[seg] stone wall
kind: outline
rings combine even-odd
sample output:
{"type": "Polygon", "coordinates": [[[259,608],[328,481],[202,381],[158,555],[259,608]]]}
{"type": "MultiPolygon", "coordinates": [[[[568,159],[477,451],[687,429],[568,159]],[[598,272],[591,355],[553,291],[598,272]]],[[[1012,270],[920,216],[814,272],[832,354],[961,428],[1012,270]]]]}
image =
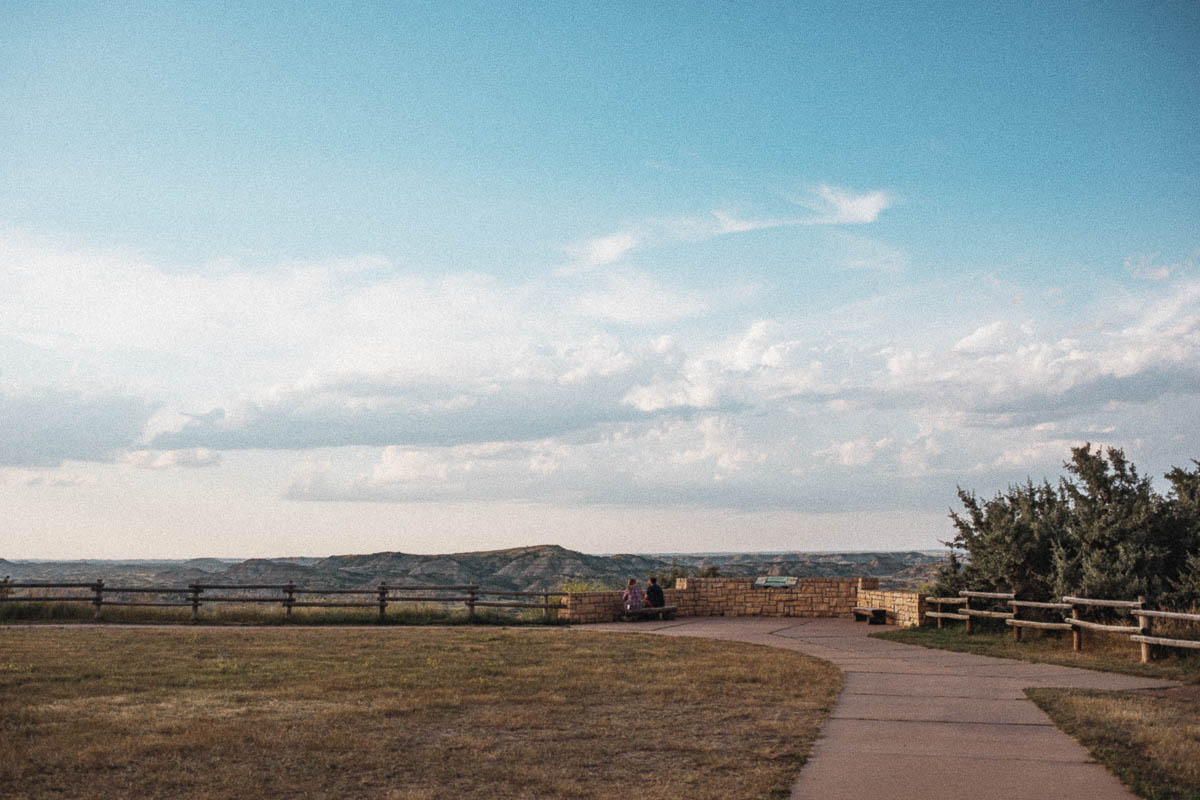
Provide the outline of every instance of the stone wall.
{"type": "Polygon", "coordinates": [[[558,612],[559,619],[573,624],[584,623],[611,622],[620,617],[622,592],[618,591],[596,591],[594,592],[571,592],[564,597],[565,608],[558,612]]]}
{"type": "MultiPolygon", "coordinates": [[[[824,578],[800,579],[795,587],[789,589],[773,588],[755,589],[753,578],[680,578],[675,588],[665,590],[666,605],[678,606],[678,616],[740,616],[829,617],[850,616],[854,606],[859,604],[860,592],[878,589],[878,578],[824,578]]],[[[619,617],[621,609],[621,591],[569,593],[565,599],[565,609],[559,613],[560,619],[573,623],[609,622],[619,617]]]]}
{"type": "Polygon", "coordinates": [[[889,591],[869,590],[864,588],[858,592],[858,606],[888,609],[888,623],[903,626],[921,626],[925,620],[926,604],[924,595],[913,593],[889,591]]]}
{"type": "Polygon", "coordinates": [[[828,617],[851,616],[853,606],[858,605],[858,592],[862,589],[875,589],[879,586],[877,578],[801,578],[793,588],[754,588],[754,578],[682,578],[677,580],[675,592],[680,615],[699,616],[767,616],[790,617],[828,617]]]}
{"type": "MultiPolygon", "coordinates": [[[[800,578],[795,587],[788,589],[754,589],[754,578],[679,578],[674,589],[665,589],[667,606],[679,606],[678,616],[851,616],[854,606],[865,606],[864,597],[878,597],[879,607],[892,608],[883,603],[882,596],[917,597],[888,591],[878,591],[879,578],[800,578]]],[[[570,622],[610,622],[620,617],[620,591],[572,591],[564,600],[565,608],[558,613],[558,618],[570,622]]],[[[912,613],[918,620],[924,613],[924,598],[912,613]]],[[[899,599],[894,607],[908,609],[899,599]]]]}

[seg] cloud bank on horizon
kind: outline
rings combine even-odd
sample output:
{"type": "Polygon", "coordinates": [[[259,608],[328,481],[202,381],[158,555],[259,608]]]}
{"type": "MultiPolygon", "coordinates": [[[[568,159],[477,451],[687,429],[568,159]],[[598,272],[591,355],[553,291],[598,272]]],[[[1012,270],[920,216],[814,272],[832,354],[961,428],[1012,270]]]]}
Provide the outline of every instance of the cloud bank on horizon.
{"type": "Polygon", "coordinates": [[[554,540],[589,551],[937,547],[957,485],[987,493],[1029,477],[1054,479],[1075,444],[1117,445],[1151,475],[1200,456],[1200,163],[1197,56],[1168,46],[1200,25],[1193,5],[1090,12],[1053,33],[1016,10],[997,27],[962,9],[958,35],[908,19],[873,22],[867,37],[923,44],[904,64],[881,51],[845,74],[840,11],[828,20],[730,18],[724,6],[691,16],[639,8],[637,18],[543,19],[516,31],[515,12],[478,8],[487,21],[355,11],[331,40],[332,10],[318,6],[311,21],[240,10],[240,21],[161,10],[133,23],[115,9],[10,8],[0,99],[17,112],[0,125],[10,158],[0,172],[0,491],[13,518],[1,556],[256,555],[377,549],[462,550],[554,540]],[[225,60],[207,63],[193,47],[227,40],[225,60]],[[934,45],[983,55],[952,68],[934,45]],[[1078,64],[1049,46],[1059,34],[1070,38],[1078,64]],[[567,37],[522,47],[539,29],[567,37]],[[589,23],[608,35],[579,45],[589,23]],[[612,47],[643,69],[625,72],[612,47]],[[464,48],[452,59],[429,42],[464,48]],[[1095,74],[1114,81],[1096,95],[1095,74]]]}

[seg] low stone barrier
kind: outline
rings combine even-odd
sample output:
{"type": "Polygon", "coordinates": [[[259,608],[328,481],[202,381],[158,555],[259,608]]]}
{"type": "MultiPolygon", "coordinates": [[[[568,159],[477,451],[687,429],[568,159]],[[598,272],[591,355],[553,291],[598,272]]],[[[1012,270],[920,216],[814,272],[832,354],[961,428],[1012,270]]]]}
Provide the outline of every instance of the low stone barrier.
{"type": "Polygon", "coordinates": [[[883,608],[888,611],[888,623],[903,626],[920,626],[925,621],[926,605],[925,596],[915,593],[864,589],[858,592],[858,605],[862,607],[883,608]]]}
{"type": "Polygon", "coordinates": [[[564,597],[564,608],[559,611],[559,619],[574,624],[608,622],[614,621],[620,616],[622,591],[593,591],[591,592],[571,592],[564,597]]]}
{"type": "MultiPolygon", "coordinates": [[[[678,606],[677,616],[765,616],[788,617],[848,617],[859,600],[860,592],[878,589],[878,578],[818,578],[800,579],[793,588],[754,588],[754,578],[679,578],[675,588],[665,590],[665,604],[678,606]]],[[[621,613],[621,591],[604,592],[577,592],[568,594],[558,618],[573,623],[613,622],[621,613]]]]}
{"type": "Polygon", "coordinates": [[[676,584],[677,601],[680,615],[707,616],[837,617],[850,615],[857,602],[860,589],[874,589],[878,587],[878,578],[801,578],[792,588],[754,588],[754,578],[680,578],[676,584]]]}

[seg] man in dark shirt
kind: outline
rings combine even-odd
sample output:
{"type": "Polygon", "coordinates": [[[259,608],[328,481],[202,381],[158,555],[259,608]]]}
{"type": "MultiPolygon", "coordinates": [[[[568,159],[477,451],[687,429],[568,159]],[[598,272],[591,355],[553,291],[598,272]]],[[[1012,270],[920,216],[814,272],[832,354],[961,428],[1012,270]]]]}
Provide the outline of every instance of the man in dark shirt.
{"type": "Polygon", "coordinates": [[[649,578],[649,584],[646,589],[645,596],[647,605],[651,607],[660,608],[665,605],[665,598],[663,590],[657,583],[657,578],[653,576],[649,578]]]}

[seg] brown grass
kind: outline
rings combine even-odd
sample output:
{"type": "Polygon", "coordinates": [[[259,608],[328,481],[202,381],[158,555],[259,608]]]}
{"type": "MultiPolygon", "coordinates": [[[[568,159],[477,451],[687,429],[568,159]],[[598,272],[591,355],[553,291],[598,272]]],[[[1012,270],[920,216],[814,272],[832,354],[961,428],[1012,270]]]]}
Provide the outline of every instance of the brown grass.
{"type": "Polygon", "coordinates": [[[433,800],[485,790],[490,798],[605,798],[620,791],[695,798],[785,797],[840,686],[840,674],[828,664],[787,652],[738,643],[562,630],[452,629],[155,629],[0,627],[0,796],[18,798],[101,796],[221,798],[382,797],[397,800],[433,800]]]}
{"type": "Polygon", "coordinates": [[[969,636],[959,627],[938,629],[933,627],[899,629],[873,634],[877,637],[904,643],[983,655],[1174,680],[1195,684],[1200,682],[1200,653],[1177,649],[1157,648],[1156,660],[1148,664],[1140,664],[1140,646],[1130,641],[1129,636],[1085,631],[1083,651],[1073,652],[1070,633],[1047,633],[1027,629],[1020,644],[1012,640],[1011,628],[982,627],[969,636]]]}
{"type": "Polygon", "coordinates": [[[1141,797],[1151,800],[1200,800],[1200,688],[1191,686],[1178,689],[1123,692],[1059,689],[1029,689],[1026,694],[1048,713],[1059,727],[1079,740],[1097,760],[1101,761],[1141,797]]]}

